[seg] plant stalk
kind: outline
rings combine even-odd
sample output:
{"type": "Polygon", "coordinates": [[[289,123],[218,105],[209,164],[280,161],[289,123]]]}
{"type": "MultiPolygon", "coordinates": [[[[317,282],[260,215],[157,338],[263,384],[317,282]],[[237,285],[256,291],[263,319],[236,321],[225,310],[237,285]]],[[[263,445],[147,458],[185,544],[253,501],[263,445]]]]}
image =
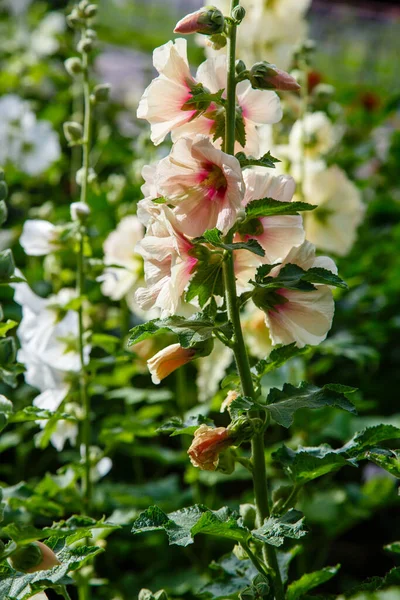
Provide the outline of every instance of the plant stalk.
{"type": "MultiPolygon", "coordinates": [[[[233,326],[234,333],[232,346],[239,375],[243,394],[255,399],[255,393],[246,349],[241,326],[235,278],[233,255],[232,251],[227,251],[223,267],[225,293],[228,317],[233,326]]],[[[259,433],[253,437],[252,444],[253,482],[258,524],[262,525],[264,521],[270,514],[270,506],[268,486],[266,471],[264,445],[264,433],[259,433]]],[[[234,22],[229,22],[228,48],[227,98],[226,107],[225,152],[234,156],[235,138],[236,100],[236,76],[235,72],[236,52],[236,31],[237,27],[234,22]]],[[[276,600],[284,600],[284,591],[275,550],[271,545],[263,544],[263,556],[272,573],[276,600]]],[[[239,5],[239,0],[231,0],[231,14],[235,7],[239,5]]],[[[231,231],[226,238],[227,244],[232,241],[233,235],[231,231]]],[[[252,416],[257,417],[256,411],[252,416]]]]}

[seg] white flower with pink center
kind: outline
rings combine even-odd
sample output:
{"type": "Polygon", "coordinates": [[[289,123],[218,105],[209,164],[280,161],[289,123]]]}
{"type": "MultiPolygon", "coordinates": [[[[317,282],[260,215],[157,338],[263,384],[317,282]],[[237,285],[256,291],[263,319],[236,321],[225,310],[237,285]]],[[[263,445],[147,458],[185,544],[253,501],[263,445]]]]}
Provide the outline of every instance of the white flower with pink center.
{"type": "Polygon", "coordinates": [[[155,49],[153,53],[153,64],[159,74],[146,89],[140,101],[137,112],[137,118],[145,119],[151,124],[151,139],[155,145],[160,144],[169,132],[191,120],[197,110],[182,110],[183,105],[192,97],[191,89],[196,83],[190,72],[187,57],[187,45],[185,39],[179,38],[174,42],[170,41],[160,47],[155,49]]]}
{"type": "MultiPolygon", "coordinates": [[[[238,84],[236,89],[237,103],[241,109],[245,127],[246,137],[246,143],[243,148],[237,141],[235,151],[243,151],[254,156],[259,156],[259,138],[257,125],[274,124],[280,121],[282,117],[282,110],[279,97],[275,92],[266,90],[255,90],[247,80],[238,84]]],[[[195,78],[206,87],[210,92],[214,93],[226,88],[227,74],[226,56],[222,55],[207,60],[200,65],[195,78]]],[[[225,110],[212,103],[204,115],[192,121],[188,120],[186,124],[174,131],[173,136],[174,141],[183,135],[192,135],[196,133],[201,133],[207,135],[214,135],[218,113],[225,110]]]]}
{"type": "Polygon", "coordinates": [[[197,259],[189,253],[194,246],[187,237],[183,234],[172,210],[165,205],[154,205],[150,214],[148,228],[145,236],[136,247],[136,251],[143,257],[146,288],[138,288],[135,297],[139,305],[145,310],[155,307],[160,308],[162,317],[178,313],[181,305],[184,292],[193,274],[194,269],[197,263],[197,259]],[[158,208],[158,215],[155,214],[158,208]]]}
{"type": "Polygon", "coordinates": [[[202,135],[197,135],[193,138],[182,137],[175,143],[169,156],[159,162],[157,173],[157,186],[161,194],[166,197],[168,202],[176,207],[174,211],[175,216],[185,234],[192,236],[200,236],[208,229],[217,228],[225,234],[229,231],[234,224],[244,196],[244,184],[240,164],[236,158],[215,148],[209,139],[202,135]]]}
{"type": "MultiPolygon", "coordinates": [[[[281,297],[282,303],[276,303],[271,309],[266,312],[266,322],[268,326],[273,344],[289,344],[295,342],[299,348],[309,345],[317,345],[325,339],[331,327],[334,311],[334,303],[331,288],[326,285],[316,285],[314,291],[306,292],[295,290],[279,289],[275,290],[276,294],[281,297]]],[[[330,258],[323,256],[315,257],[315,247],[307,241],[297,248],[293,248],[281,265],[277,265],[271,272],[271,276],[277,276],[285,264],[295,264],[306,270],[315,267],[321,267],[337,274],[336,264],[330,258]]]]}

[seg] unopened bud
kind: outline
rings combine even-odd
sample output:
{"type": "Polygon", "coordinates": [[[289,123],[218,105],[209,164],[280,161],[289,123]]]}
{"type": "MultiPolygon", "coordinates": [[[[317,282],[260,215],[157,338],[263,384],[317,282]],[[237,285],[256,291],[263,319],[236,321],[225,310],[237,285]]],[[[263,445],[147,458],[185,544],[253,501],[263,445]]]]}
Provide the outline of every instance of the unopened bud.
{"type": "Polygon", "coordinates": [[[89,0],[81,0],[78,5],[78,10],[82,12],[86,11],[85,10],[89,5],[89,0]]]}
{"type": "Polygon", "coordinates": [[[249,79],[253,88],[258,89],[290,91],[299,91],[300,86],[294,78],[288,73],[277,68],[276,66],[266,62],[260,62],[254,64],[249,73],[249,79]]]}
{"type": "MultiPolygon", "coordinates": [[[[76,176],[76,181],[79,186],[82,186],[84,174],[84,169],[82,168],[77,171],[76,176]]],[[[88,183],[91,184],[97,179],[97,175],[93,168],[89,168],[88,177],[88,183]]]]}
{"type": "Polygon", "coordinates": [[[112,87],[108,84],[98,84],[93,90],[93,94],[92,92],[91,99],[92,103],[97,103],[108,102],[110,93],[110,87],[112,87]]]}
{"type": "Polygon", "coordinates": [[[236,544],[233,548],[232,552],[237,559],[240,560],[246,560],[248,559],[248,555],[245,549],[240,544],[236,544]]]}
{"type": "Polygon", "coordinates": [[[240,23],[244,18],[246,14],[246,11],[243,6],[237,6],[233,9],[232,14],[232,18],[238,23],[240,23]]]}
{"type": "Polygon", "coordinates": [[[79,12],[74,8],[69,15],[67,15],[66,19],[69,26],[74,29],[80,26],[82,23],[79,12]]]}
{"type": "Polygon", "coordinates": [[[77,221],[84,222],[86,221],[90,214],[90,207],[86,204],[82,202],[76,202],[71,204],[70,208],[71,218],[73,221],[77,221]]]}
{"type": "Polygon", "coordinates": [[[94,40],[97,38],[97,34],[95,30],[89,28],[85,30],[85,37],[89,38],[90,39],[94,40]]]}
{"type": "Polygon", "coordinates": [[[84,10],[84,14],[86,18],[92,18],[96,16],[98,9],[97,5],[93,4],[89,4],[84,10]]]}
{"type": "Polygon", "coordinates": [[[242,59],[238,59],[236,62],[235,67],[236,73],[239,74],[246,70],[246,66],[242,59]]]}
{"type": "Polygon", "coordinates": [[[36,541],[17,549],[11,556],[9,560],[14,568],[19,571],[30,573],[47,570],[61,564],[52,550],[47,546],[41,542],[36,541]]]}
{"type": "Polygon", "coordinates": [[[175,33],[186,34],[198,33],[208,35],[223,33],[225,21],[222,12],[217,8],[213,6],[206,6],[194,12],[187,15],[178,22],[174,30],[175,33]]]}
{"type": "Polygon", "coordinates": [[[252,504],[246,503],[239,506],[239,511],[242,518],[244,526],[252,530],[255,526],[256,518],[256,507],[252,504]]]}
{"type": "Polygon", "coordinates": [[[229,390],[227,395],[223,402],[222,402],[220,410],[221,413],[227,411],[234,400],[238,397],[238,393],[234,390],[229,390]]]}
{"type": "Polygon", "coordinates": [[[63,124],[63,128],[64,134],[67,140],[71,146],[76,145],[82,142],[83,133],[83,129],[81,124],[72,121],[68,121],[63,124]]]}
{"type": "Polygon", "coordinates": [[[73,77],[80,75],[83,71],[83,67],[81,61],[78,57],[72,57],[65,60],[64,64],[66,69],[69,75],[73,77]]]}
{"type": "Polygon", "coordinates": [[[93,48],[93,40],[89,38],[85,37],[84,37],[77,43],[77,48],[80,53],[90,53],[93,48]]]}

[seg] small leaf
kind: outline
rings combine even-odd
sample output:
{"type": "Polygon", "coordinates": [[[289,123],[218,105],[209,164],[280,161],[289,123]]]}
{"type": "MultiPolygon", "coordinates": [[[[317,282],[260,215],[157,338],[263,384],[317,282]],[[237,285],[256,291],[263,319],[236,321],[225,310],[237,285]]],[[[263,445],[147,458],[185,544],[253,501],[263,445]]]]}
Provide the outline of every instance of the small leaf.
{"type": "Polygon", "coordinates": [[[386,449],[376,448],[371,450],[366,453],[366,458],[374,463],[383,469],[387,471],[396,478],[400,478],[400,452],[397,450],[388,450],[386,449]]]}
{"type": "Polygon", "coordinates": [[[167,534],[170,544],[186,546],[192,543],[194,536],[200,533],[226,538],[241,542],[246,541],[250,534],[249,530],[238,523],[239,515],[226,507],[213,511],[202,505],[195,505],[174,512],[167,515],[156,506],[152,506],[140,515],[133,524],[132,533],[138,533],[149,531],[164,530],[167,534]]]}
{"type": "Polygon", "coordinates": [[[275,168],[275,163],[282,162],[276,158],[271,155],[270,150],[261,157],[257,159],[251,156],[246,156],[244,152],[240,152],[236,153],[236,157],[239,161],[242,168],[246,168],[252,166],[258,166],[270,168],[275,168]]]}
{"type": "Polygon", "coordinates": [[[267,399],[267,409],[275,421],[284,427],[288,427],[292,424],[294,414],[297,410],[305,408],[318,409],[326,406],[337,407],[356,414],[355,406],[347,399],[347,395],[356,392],[355,388],[334,384],[328,384],[320,388],[306,382],[302,382],[298,387],[288,384],[284,384],[282,391],[274,387],[270,392],[267,399]]]}
{"type": "Polygon", "coordinates": [[[224,291],[222,279],[222,262],[220,261],[210,262],[200,261],[197,264],[195,273],[190,282],[186,294],[186,301],[190,301],[197,297],[200,307],[202,307],[215,295],[223,297],[224,295],[224,291]]]}
{"type": "Polygon", "coordinates": [[[205,231],[202,237],[196,239],[201,242],[204,239],[208,243],[216,247],[231,251],[244,249],[252,252],[257,255],[261,256],[265,256],[265,251],[258,242],[254,239],[250,239],[246,242],[225,243],[222,238],[222,234],[217,228],[213,228],[215,229],[205,231]]]}
{"type": "Polygon", "coordinates": [[[318,447],[308,448],[299,447],[296,452],[284,445],[274,452],[272,457],[282,465],[283,469],[293,482],[299,484],[303,484],[348,465],[355,466],[352,462],[348,460],[337,451],[333,450],[329,445],[325,444],[318,447]]]}
{"type": "Polygon", "coordinates": [[[292,202],[285,202],[269,198],[264,198],[262,199],[254,200],[248,203],[245,208],[246,216],[246,221],[251,219],[281,215],[297,215],[299,212],[316,209],[316,206],[303,202],[296,201],[292,202]]]}
{"type": "Polygon", "coordinates": [[[286,597],[286,600],[298,600],[304,596],[309,591],[329,580],[336,575],[341,565],[337,565],[334,567],[326,567],[318,571],[311,573],[304,574],[301,578],[295,581],[288,586],[286,597]]]}
{"type": "Polygon", "coordinates": [[[17,326],[18,323],[12,320],[8,320],[4,323],[0,323],[0,337],[4,337],[8,332],[10,330],[17,326]]]}
{"type": "Polygon", "coordinates": [[[5,396],[1,395],[0,396],[0,432],[2,431],[7,424],[11,415],[12,415],[13,411],[13,406],[11,402],[5,396]]]}
{"type": "Polygon", "coordinates": [[[213,572],[212,577],[212,581],[200,589],[199,595],[216,600],[228,598],[237,599],[239,593],[251,585],[258,572],[250,560],[240,560],[233,554],[221,558],[221,561],[211,563],[210,568],[213,572]]]}
{"type": "Polygon", "coordinates": [[[178,417],[173,417],[168,421],[159,427],[157,431],[161,433],[170,433],[171,436],[186,434],[193,435],[194,431],[202,424],[205,424],[210,426],[214,425],[213,421],[200,414],[195,415],[191,415],[184,420],[178,417]]]}
{"type": "Polygon", "coordinates": [[[270,354],[267,359],[262,359],[252,368],[252,372],[259,378],[272,371],[279,368],[289,360],[297,356],[299,356],[309,352],[309,348],[297,348],[295,341],[294,343],[278,347],[275,348],[270,354]]]}
{"type": "Polygon", "coordinates": [[[242,414],[249,411],[258,410],[262,410],[264,411],[268,408],[263,404],[255,402],[252,398],[244,396],[239,396],[235,398],[229,406],[228,409],[232,419],[234,420],[242,414]]]}
{"type": "Polygon", "coordinates": [[[286,538],[299,539],[307,534],[307,531],[304,525],[304,516],[298,511],[294,509],[290,509],[285,515],[278,517],[272,516],[266,519],[263,525],[259,528],[252,531],[252,537],[265,543],[277,547],[282,546],[286,538]]]}

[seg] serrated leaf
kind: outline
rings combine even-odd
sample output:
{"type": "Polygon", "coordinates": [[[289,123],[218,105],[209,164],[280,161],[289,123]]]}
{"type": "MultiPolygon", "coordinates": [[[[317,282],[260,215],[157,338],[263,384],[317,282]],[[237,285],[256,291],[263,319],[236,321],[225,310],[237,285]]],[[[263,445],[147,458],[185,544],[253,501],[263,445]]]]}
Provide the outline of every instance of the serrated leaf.
{"type": "Polygon", "coordinates": [[[235,140],[243,147],[245,147],[246,143],[246,135],[245,124],[243,116],[241,112],[240,111],[240,115],[237,111],[236,115],[235,124],[235,140]]]}
{"type": "Polygon", "coordinates": [[[173,512],[167,515],[156,506],[152,506],[140,515],[133,524],[132,533],[140,533],[148,531],[164,530],[167,534],[170,545],[175,544],[181,546],[186,546],[192,543],[194,536],[200,533],[229,539],[241,542],[246,541],[250,534],[249,530],[238,523],[239,515],[226,507],[213,511],[202,505],[196,505],[173,512]]]}
{"type": "Polygon", "coordinates": [[[357,457],[384,441],[400,439],[400,429],[392,425],[385,425],[383,424],[367,428],[362,431],[357,433],[343,448],[344,452],[351,456],[357,457]]]}
{"type": "Polygon", "coordinates": [[[72,543],[70,538],[74,536],[74,541],[85,538],[92,537],[91,531],[95,529],[108,529],[112,530],[119,529],[121,526],[107,522],[104,518],[98,521],[91,518],[74,515],[68,519],[54,523],[51,527],[47,527],[40,529],[30,525],[23,525],[16,523],[12,523],[2,528],[2,532],[12,539],[15,542],[19,544],[26,544],[35,541],[51,538],[53,543],[58,540],[64,540],[68,539],[68,544],[72,543]]]}
{"type": "Polygon", "coordinates": [[[222,558],[218,563],[214,562],[209,566],[213,571],[212,581],[201,588],[199,592],[199,595],[217,600],[227,598],[237,599],[239,593],[250,585],[258,572],[250,560],[240,560],[233,554],[222,558]]]}
{"type": "Polygon", "coordinates": [[[355,466],[354,464],[329,446],[326,444],[319,447],[308,448],[299,447],[298,451],[294,451],[284,445],[274,452],[272,457],[281,464],[285,472],[295,484],[303,484],[348,465],[355,466]]]}
{"type": "Polygon", "coordinates": [[[288,587],[286,595],[286,600],[299,600],[309,591],[329,580],[336,575],[341,565],[337,565],[333,567],[326,567],[318,571],[311,573],[306,573],[299,579],[290,584],[288,587]]]}
{"type": "Polygon", "coordinates": [[[237,396],[231,403],[228,408],[230,415],[233,420],[240,416],[242,414],[249,411],[258,410],[266,410],[266,406],[263,404],[254,401],[252,398],[244,396],[237,396]]]}
{"type": "Polygon", "coordinates": [[[69,571],[79,569],[88,561],[104,550],[94,546],[80,546],[76,548],[69,548],[62,543],[59,548],[53,547],[56,552],[57,557],[61,564],[49,570],[32,573],[26,573],[19,572],[14,569],[5,562],[0,563],[0,598],[7,598],[7,600],[26,600],[36,593],[63,584],[69,571]]]}
{"type": "Polygon", "coordinates": [[[335,384],[328,384],[320,388],[306,382],[302,382],[298,387],[288,384],[284,384],[282,391],[276,388],[272,389],[267,398],[267,409],[275,421],[284,427],[290,427],[293,421],[294,414],[297,410],[305,408],[314,409],[325,407],[337,407],[355,414],[356,412],[354,405],[348,400],[347,395],[355,392],[356,390],[352,388],[335,384]]]}
{"type": "Polygon", "coordinates": [[[0,396],[0,432],[2,431],[7,424],[13,412],[13,406],[10,400],[8,400],[5,396],[1,395],[0,396]]]}
{"type": "Polygon", "coordinates": [[[292,202],[285,202],[269,198],[264,198],[262,199],[254,200],[248,203],[245,208],[246,216],[246,221],[250,219],[283,215],[296,215],[300,212],[316,209],[316,206],[303,202],[296,201],[292,202]]]}
{"type": "Polygon", "coordinates": [[[277,547],[282,546],[286,538],[295,539],[299,539],[307,534],[307,530],[304,525],[304,516],[298,511],[294,509],[290,509],[285,515],[277,517],[273,516],[267,518],[262,526],[256,529],[251,532],[253,537],[254,538],[270,545],[277,547]]]}
{"type": "Polygon", "coordinates": [[[201,241],[203,237],[209,244],[227,250],[233,251],[238,250],[247,250],[257,255],[261,256],[265,256],[265,251],[258,242],[254,239],[249,239],[248,241],[244,242],[225,243],[222,238],[222,233],[217,229],[215,228],[211,230],[207,230],[203,235],[202,238],[197,238],[201,241]]]}
{"type": "Polygon", "coordinates": [[[294,343],[278,347],[275,348],[270,354],[267,359],[262,359],[252,368],[252,372],[259,378],[272,371],[279,368],[289,360],[297,356],[302,355],[310,351],[307,347],[302,348],[298,348],[295,342],[294,343]]]}
{"type": "Polygon", "coordinates": [[[302,278],[303,281],[307,281],[314,284],[321,284],[333,286],[338,287],[344,289],[348,288],[347,284],[338,276],[327,269],[319,267],[312,267],[306,271],[306,274],[302,278]]]}
{"type": "Polygon", "coordinates": [[[186,294],[185,299],[189,302],[197,297],[200,307],[202,307],[215,295],[223,297],[224,293],[222,278],[222,262],[210,262],[200,261],[196,266],[196,270],[190,281],[186,294]]]}
{"type": "Polygon", "coordinates": [[[315,289],[314,284],[321,284],[343,288],[347,288],[347,285],[336,275],[327,269],[319,268],[312,268],[306,271],[297,265],[289,263],[282,267],[276,277],[266,276],[266,266],[264,265],[257,270],[255,280],[257,287],[265,289],[272,289],[283,288],[292,290],[311,291],[315,289]]]}
{"type": "Polygon", "coordinates": [[[213,421],[204,416],[200,414],[187,416],[184,421],[179,417],[173,417],[168,421],[159,427],[157,431],[161,433],[170,433],[171,436],[186,434],[193,435],[194,432],[200,425],[205,424],[209,426],[214,425],[213,421]]]}
{"type": "Polygon", "coordinates": [[[270,151],[269,151],[259,158],[258,159],[251,156],[246,156],[244,152],[239,152],[234,155],[239,161],[242,168],[247,168],[253,166],[258,166],[270,168],[275,168],[275,163],[282,162],[276,158],[271,155],[270,151]]]}
{"type": "Polygon", "coordinates": [[[397,450],[391,450],[376,448],[372,450],[366,452],[366,458],[374,463],[383,469],[387,471],[396,478],[400,478],[400,452],[397,450]]]}

